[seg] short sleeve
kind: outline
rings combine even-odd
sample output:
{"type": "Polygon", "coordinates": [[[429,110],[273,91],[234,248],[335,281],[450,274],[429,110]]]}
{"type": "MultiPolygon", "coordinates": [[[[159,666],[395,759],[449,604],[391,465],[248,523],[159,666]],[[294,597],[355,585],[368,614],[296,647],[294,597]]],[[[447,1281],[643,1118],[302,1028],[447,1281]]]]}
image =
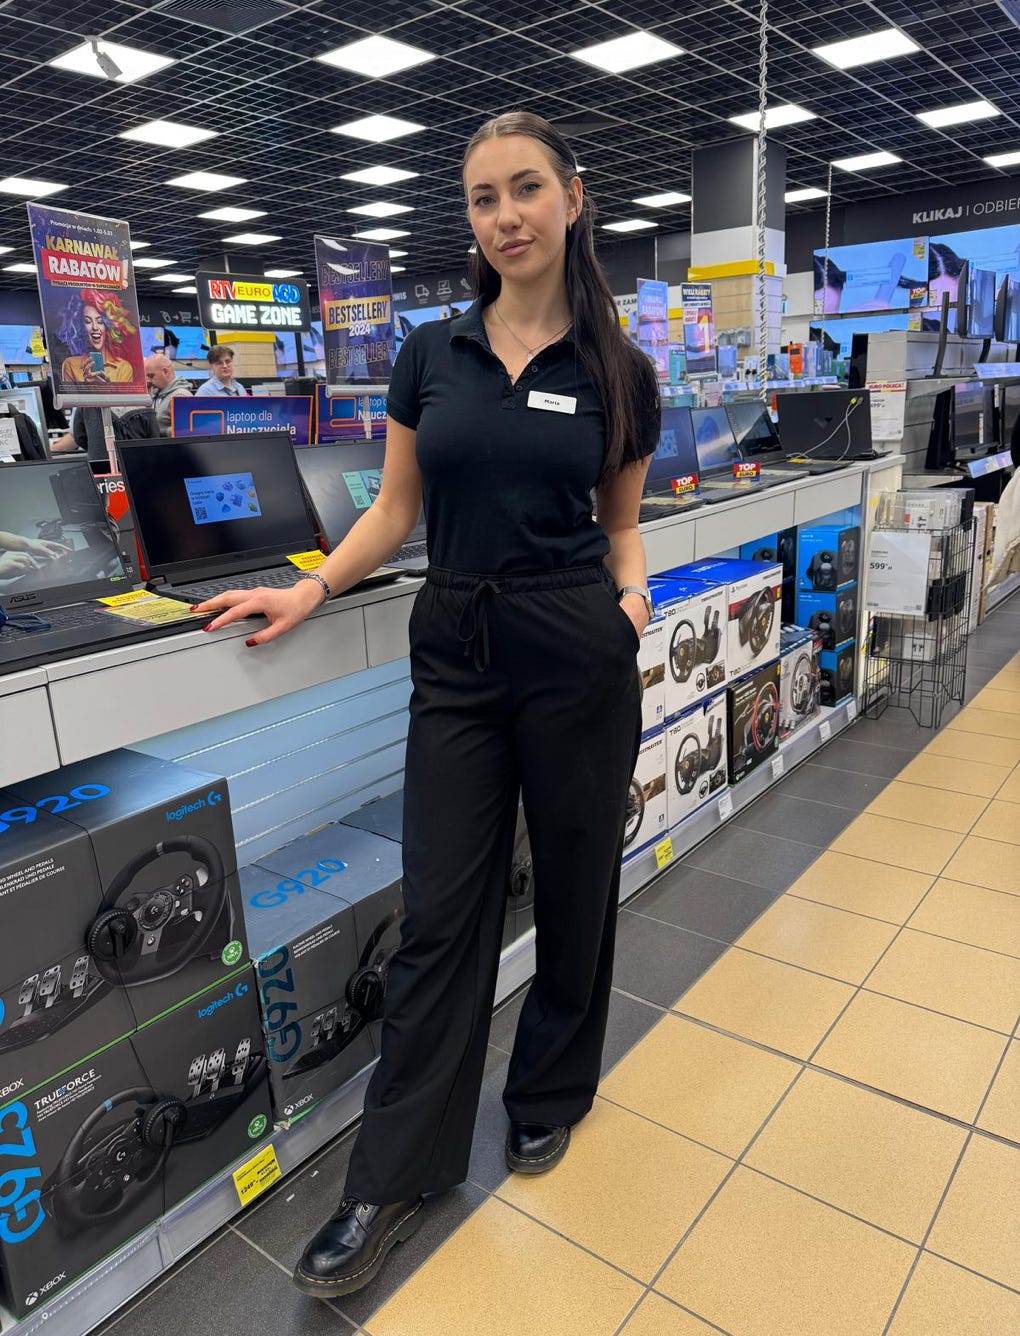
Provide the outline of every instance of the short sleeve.
{"type": "Polygon", "coordinates": [[[403,342],[392,369],[387,397],[387,413],[402,425],[411,430],[416,430],[421,416],[421,394],[424,341],[418,329],[410,331],[403,342]]]}
{"type": "Polygon", "coordinates": [[[646,387],[642,382],[635,412],[635,429],[629,436],[624,449],[624,463],[632,463],[642,460],[654,453],[658,446],[661,432],[661,401],[656,383],[646,387]]]}

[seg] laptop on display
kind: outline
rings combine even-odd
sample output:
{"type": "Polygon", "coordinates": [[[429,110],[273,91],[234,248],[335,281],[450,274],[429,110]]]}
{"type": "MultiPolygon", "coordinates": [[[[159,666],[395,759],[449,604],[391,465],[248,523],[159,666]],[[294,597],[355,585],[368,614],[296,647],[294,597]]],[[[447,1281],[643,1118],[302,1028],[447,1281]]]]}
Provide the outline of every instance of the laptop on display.
{"type": "MultiPolygon", "coordinates": [[[[385,443],[381,440],[345,444],[302,447],[296,451],[297,466],[319,527],[331,551],[339,545],[377,497],[381,488],[385,443]]],[[[393,574],[424,572],[428,564],[424,524],[420,521],[400,549],[387,561],[386,566],[394,569],[393,574]]]]}
{"type": "Polygon", "coordinates": [[[724,406],[691,409],[691,414],[701,485],[716,500],[727,499],[773,485],[780,480],[763,477],[757,480],[740,480],[733,477],[733,464],[745,462],[724,406]]]}
{"type": "Polygon", "coordinates": [[[869,391],[865,389],[777,393],[777,406],[780,438],[785,460],[769,467],[770,471],[781,471],[788,476],[792,473],[824,474],[848,467],[855,460],[873,458],[869,391]]]}
{"type": "Polygon", "coordinates": [[[673,480],[699,473],[689,407],[663,407],[661,413],[661,429],[658,447],[653,455],[646,475],[639,517],[640,521],[649,521],[704,505],[704,497],[696,495],[677,495],[673,489],[673,480]]]}
{"type": "Polygon", "coordinates": [[[725,404],[725,410],[739,450],[745,459],[757,460],[760,456],[764,466],[766,456],[782,451],[779,434],[768,411],[759,400],[745,400],[725,404]]]}
{"type": "Polygon", "coordinates": [[[133,584],[122,562],[108,517],[87,460],[82,458],[0,465],[0,608],[5,616],[0,632],[0,673],[17,671],[59,658],[194,628],[190,621],[157,626],[122,621],[97,606],[92,600],[128,592],[133,584]],[[11,546],[9,536],[38,545],[27,552],[11,546]]]}

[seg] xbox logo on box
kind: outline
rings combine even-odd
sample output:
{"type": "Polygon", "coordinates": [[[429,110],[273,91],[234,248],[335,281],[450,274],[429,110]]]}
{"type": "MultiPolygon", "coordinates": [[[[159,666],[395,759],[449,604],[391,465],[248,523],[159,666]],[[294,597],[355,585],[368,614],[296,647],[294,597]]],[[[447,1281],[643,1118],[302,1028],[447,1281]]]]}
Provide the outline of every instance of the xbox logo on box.
{"type": "Polygon", "coordinates": [[[268,1121],[265,1115],[259,1114],[251,1120],[248,1126],[248,1134],[250,1139],[254,1139],[262,1135],[265,1131],[268,1125],[268,1121]]]}
{"type": "Polygon", "coordinates": [[[237,940],[232,940],[224,947],[221,957],[223,965],[231,966],[235,964],[242,958],[243,952],[243,947],[241,942],[237,940]]]}

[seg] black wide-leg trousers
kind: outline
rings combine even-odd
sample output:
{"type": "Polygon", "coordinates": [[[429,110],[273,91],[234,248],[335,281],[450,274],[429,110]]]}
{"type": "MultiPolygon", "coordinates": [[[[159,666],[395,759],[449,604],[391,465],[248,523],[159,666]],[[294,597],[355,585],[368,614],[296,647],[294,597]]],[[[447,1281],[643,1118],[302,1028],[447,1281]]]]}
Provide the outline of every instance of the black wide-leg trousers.
{"type": "Polygon", "coordinates": [[[638,638],[602,567],[584,567],[527,576],[485,578],[431,569],[414,605],[410,622],[412,693],[405,770],[403,842],[405,916],[400,947],[389,966],[380,1060],[367,1090],[363,1119],[350,1162],[345,1194],[379,1205],[448,1189],[466,1178],[494,998],[519,796],[523,799],[534,865],[536,968],[520,1017],[503,1100],[511,1120],[572,1126],[590,1109],[597,1089],[611,986],[626,798],[640,740],[640,687],[636,661],[638,638]]]}

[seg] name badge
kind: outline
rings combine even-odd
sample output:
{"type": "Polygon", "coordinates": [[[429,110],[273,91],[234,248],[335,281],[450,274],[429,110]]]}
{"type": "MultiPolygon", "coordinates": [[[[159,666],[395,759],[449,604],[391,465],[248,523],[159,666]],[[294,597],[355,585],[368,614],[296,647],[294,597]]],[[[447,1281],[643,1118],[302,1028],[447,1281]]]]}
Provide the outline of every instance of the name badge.
{"type": "Polygon", "coordinates": [[[564,396],[532,391],[528,394],[527,407],[531,408],[568,414],[575,414],[577,401],[576,397],[564,396]]]}

